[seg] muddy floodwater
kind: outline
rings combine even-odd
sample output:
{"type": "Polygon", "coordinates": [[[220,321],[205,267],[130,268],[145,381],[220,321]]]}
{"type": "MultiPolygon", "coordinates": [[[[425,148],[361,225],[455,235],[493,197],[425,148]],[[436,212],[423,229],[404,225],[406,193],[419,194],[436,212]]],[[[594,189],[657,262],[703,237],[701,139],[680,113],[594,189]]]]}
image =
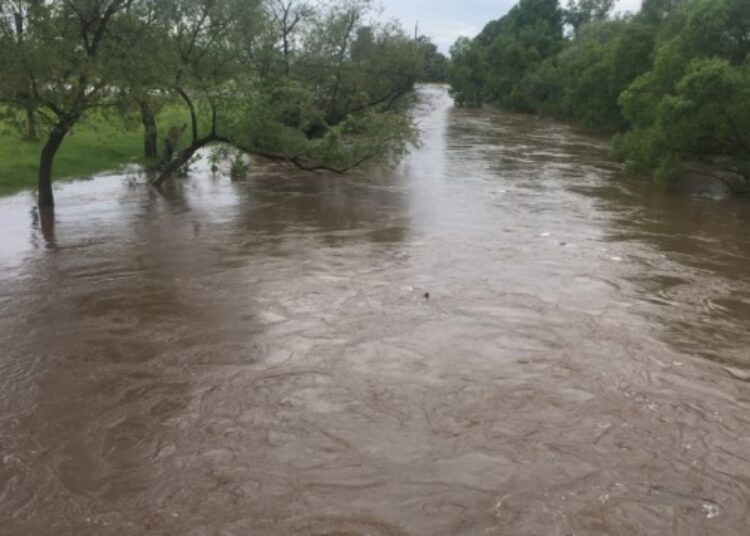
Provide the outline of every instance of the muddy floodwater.
{"type": "Polygon", "coordinates": [[[31,192],[0,200],[0,535],[5,536],[395,536],[748,535],[750,522],[750,199],[729,199],[711,188],[668,193],[624,176],[608,158],[607,142],[563,124],[509,113],[455,110],[444,88],[422,88],[417,113],[423,142],[395,171],[371,171],[350,176],[303,175],[283,166],[258,164],[248,179],[231,181],[223,170],[212,176],[205,161],[159,193],[136,175],[111,175],[58,186],[56,213],[37,213],[31,192]]]}

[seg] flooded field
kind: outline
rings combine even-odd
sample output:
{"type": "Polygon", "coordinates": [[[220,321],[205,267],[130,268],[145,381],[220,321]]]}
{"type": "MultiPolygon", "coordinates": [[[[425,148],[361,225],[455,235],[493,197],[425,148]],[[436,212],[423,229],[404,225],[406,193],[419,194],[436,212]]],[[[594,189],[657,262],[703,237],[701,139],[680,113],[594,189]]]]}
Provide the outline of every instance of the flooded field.
{"type": "Polygon", "coordinates": [[[744,535],[750,523],[750,201],[666,191],[623,177],[608,157],[608,143],[563,124],[509,113],[455,110],[444,88],[421,88],[422,145],[394,171],[375,171],[349,176],[302,175],[287,167],[259,165],[248,179],[236,182],[199,164],[192,176],[158,191],[124,174],[58,186],[56,213],[38,213],[30,192],[0,200],[0,534],[16,536],[155,535],[163,536],[744,535]]]}

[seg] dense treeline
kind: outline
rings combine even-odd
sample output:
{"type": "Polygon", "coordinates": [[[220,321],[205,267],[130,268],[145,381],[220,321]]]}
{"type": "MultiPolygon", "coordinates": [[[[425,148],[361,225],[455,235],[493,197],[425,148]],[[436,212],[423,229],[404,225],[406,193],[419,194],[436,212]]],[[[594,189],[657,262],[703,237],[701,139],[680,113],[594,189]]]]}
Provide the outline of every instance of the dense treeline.
{"type": "Polygon", "coordinates": [[[420,51],[420,57],[422,60],[422,73],[420,79],[423,82],[429,82],[444,83],[447,79],[447,73],[448,59],[443,53],[439,52],[437,47],[427,36],[419,36],[416,41],[420,51]]]}
{"type": "Polygon", "coordinates": [[[613,143],[613,155],[625,162],[632,173],[653,175],[659,181],[669,181],[696,167],[706,172],[722,170],[716,174],[736,190],[750,185],[750,2],[746,0],[644,0],[639,14],[612,17],[613,0],[571,0],[563,9],[557,0],[522,0],[506,16],[487,25],[475,39],[461,39],[452,47],[448,78],[458,105],[477,106],[487,103],[519,111],[542,113],[576,120],[590,127],[618,132],[613,143]]]}
{"type": "Polygon", "coordinates": [[[408,113],[409,95],[415,82],[424,75],[428,46],[419,46],[398,26],[372,19],[370,0],[340,0],[312,3],[301,0],[0,0],[0,103],[11,110],[9,116],[22,117],[26,137],[43,139],[38,177],[39,205],[53,205],[52,174],[55,153],[71,130],[93,112],[140,117],[144,132],[144,153],[162,160],[155,184],[159,184],[187,166],[198,149],[221,141],[248,153],[262,155],[307,169],[345,170],[370,160],[397,158],[414,139],[415,132],[408,113]],[[166,140],[157,140],[156,118],[161,107],[178,102],[189,112],[189,124],[168,126],[166,140]]]}

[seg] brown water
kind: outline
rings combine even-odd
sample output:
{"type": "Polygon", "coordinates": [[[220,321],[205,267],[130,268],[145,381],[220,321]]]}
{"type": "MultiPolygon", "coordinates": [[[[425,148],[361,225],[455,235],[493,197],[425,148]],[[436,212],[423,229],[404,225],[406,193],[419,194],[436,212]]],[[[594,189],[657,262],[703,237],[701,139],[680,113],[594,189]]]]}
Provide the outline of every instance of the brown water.
{"type": "Polygon", "coordinates": [[[567,126],[525,116],[453,109],[442,88],[421,89],[423,144],[396,171],[349,177],[301,176],[283,167],[261,166],[244,182],[208,174],[203,163],[192,178],[171,184],[162,194],[122,175],[59,186],[57,213],[38,215],[28,192],[0,202],[0,535],[374,536],[391,535],[745,535],[750,533],[750,229],[749,201],[665,192],[623,178],[607,157],[606,143],[567,126]]]}

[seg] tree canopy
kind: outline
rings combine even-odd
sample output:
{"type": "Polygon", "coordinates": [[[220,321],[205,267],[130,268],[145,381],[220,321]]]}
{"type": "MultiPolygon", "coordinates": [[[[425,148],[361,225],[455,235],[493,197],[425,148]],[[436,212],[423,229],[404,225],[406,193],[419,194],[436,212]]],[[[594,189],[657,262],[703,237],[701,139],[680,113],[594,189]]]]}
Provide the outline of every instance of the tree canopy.
{"type": "Polygon", "coordinates": [[[190,141],[181,151],[171,151],[183,128],[174,124],[171,149],[166,151],[155,184],[165,182],[204,145],[221,142],[306,169],[345,170],[367,161],[398,158],[416,136],[405,104],[416,80],[423,76],[426,54],[398,26],[375,21],[369,0],[346,0],[308,5],[301,0],[0,0],[0,103],[24,111],[45,139],[39,167],[39,205],[53,205],[52,172],[55,152],[74,126],[95,109],[126,115],[138,108],[144,125],[146,153],[157,153],[154,108],[177,98],[189,112],[190,122],[184,129],[190,141]]]}

